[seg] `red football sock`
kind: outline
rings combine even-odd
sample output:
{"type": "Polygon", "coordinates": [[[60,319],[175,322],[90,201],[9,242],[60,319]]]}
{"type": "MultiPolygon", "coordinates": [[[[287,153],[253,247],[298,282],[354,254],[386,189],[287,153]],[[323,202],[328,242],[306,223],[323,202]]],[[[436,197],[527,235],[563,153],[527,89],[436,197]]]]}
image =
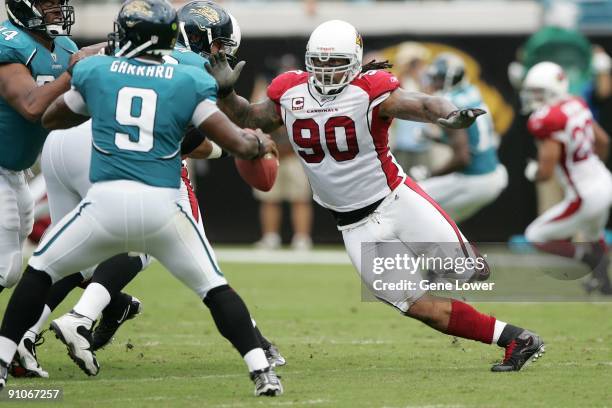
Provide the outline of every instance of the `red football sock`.
{"type": "Polygon", "coordinates": [[[463,302],[455,300],[451,300],[451,314],[446,334],[491,344],[493,339],[496,319],[491,316],[483,314],[479,312],[471,306],[463,302]]]}

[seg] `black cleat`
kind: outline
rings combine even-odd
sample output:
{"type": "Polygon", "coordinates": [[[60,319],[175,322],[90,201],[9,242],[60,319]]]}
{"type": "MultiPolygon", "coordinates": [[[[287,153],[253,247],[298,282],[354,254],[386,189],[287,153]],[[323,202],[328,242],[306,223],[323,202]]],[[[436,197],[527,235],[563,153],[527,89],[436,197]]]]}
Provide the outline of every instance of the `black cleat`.
{"type": "Polygon", "coordinates": [[[2,360],[0,360],[0,391],[5,387],[7,382],[9,370],[9,364],[8,364],[2,360]]]}
{"type": "Polygon", "coordinates": [[[133,318],[140,314],[142,310],[141,302],[136,298],[124,293],[119,293],[115,299],[104,310],[101,318],[92,335],[92,350],[96,351],[110,343],[118,329],[124,322],[133,318]]]}
{"type": "Polygon", "coordinates": [[[504,358],[501,363],[492,366],[491,371],[496,372],[520,371],[525,366],[536,360],[544,354],[545,350],[544,342],[538,335],[527,330],[523,330],[516,338],[512,340],[508,346],[506,346],[504,358]]]}
{"type": "Polygon", "coordinates": [[[265,349],[264,350],[265,355],[271,367],[278,367],[286,365],[286,360],[280,353],[278,349],[274,344],[270,344],[269,348],[265,349]]]}
{"type": "Polygon", "coordinates": [[[250,377],[255,385],[254,396],[280,396],[283,392],[283,388],[279,378],[274,371],[274,367],[269,367],[263,370],[258,370],[250,373],[250,377]]]}

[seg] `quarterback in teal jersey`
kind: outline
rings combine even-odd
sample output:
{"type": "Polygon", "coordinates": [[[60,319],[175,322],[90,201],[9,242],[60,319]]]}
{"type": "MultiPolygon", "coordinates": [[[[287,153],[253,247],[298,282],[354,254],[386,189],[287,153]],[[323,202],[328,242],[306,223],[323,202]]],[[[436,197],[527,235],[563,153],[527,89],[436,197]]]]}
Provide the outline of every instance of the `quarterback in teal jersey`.
{"type": "MultiPolygon", "coordinates": [[[[165,0],[132,0],[123,4],[116,23],[117,29],[113,37],[117,44],[109,49],[118,49],[116,56],[97,56],[81,62],[74,68],[73,87],[50,106],[43,118],[43,125],[50,129],[73,127],[91,117],[93,134],[90,179],[93,184],[80,204],[50,230],[35,252],[9,303],[0,332],[0,370],[12,358],[18,341],[38,317],[51,284],[74,270],[82,270],[115,254],[127,251],[152,254],[203,301],[210,310],[220,333],[231,342],[244,359],[256,387],[256,395],[280,395],[283,387],[268,362],[253,328],[247,306],[229,286],[216,261],[207,239],[198,230],[191,210],[180,203],[180,146],[185,128],[191,123],[230,153],[244,159],[254,159],[276,150],[269,136],[261,132],[240,129],[218,110],[215,103],[217,88],[216,82],[200,68],[162,63],[162,57],[172,52],[178,31],[177,13],[165,0]]],[[[93,321],[85,315],[72,313],[52,322],[52,329],[69,348],[69,355],[90,375],[98,374],[97,362],[91,351],[89,335],[93,321]]],[[[0,385],[4,385],[6,374],[0,377],[0,385]]]]}
{"type": "Polygon", "coordinates": [[[8,19],[0,24],[0,144],[3,148],[0,152],[0,270],[0,291],[6,287],[11,287],[20,279],[22,268],[22,244],[31,231],[33,220],[33,203],[24,173],[35,161],[41,150],[47,132],[40,124],[41,116],[52,101],[70,87],[70,74],[64,71],[84,55],[67,36],[74,21],[73,9],[66,0],[5,0],[8,19]]]}
{"type": "MultiPolygon", "coordinates": [[[[505,167],[498,161],[496,136],[490,114],[477,118],[473,125],[465,129],[448,131],[442,136],[442,141],[451,146],[453,153],[452,158],[440,168],[433,172],[432,177],[418,183],[435,200],[457,221],[462,221],[470,217],[482,208],[495,200],[507,186],[508,178],[505,167]]],[[[428,69],[428,76],[432,90],[447,98],[455,105],[488,110],[477,88],[467,81],[463,62],[457,55],[445,53],[437,57],[428,69]]],[[[413,168],[409,173],[419,178],[419,170],[413,168]]]]}

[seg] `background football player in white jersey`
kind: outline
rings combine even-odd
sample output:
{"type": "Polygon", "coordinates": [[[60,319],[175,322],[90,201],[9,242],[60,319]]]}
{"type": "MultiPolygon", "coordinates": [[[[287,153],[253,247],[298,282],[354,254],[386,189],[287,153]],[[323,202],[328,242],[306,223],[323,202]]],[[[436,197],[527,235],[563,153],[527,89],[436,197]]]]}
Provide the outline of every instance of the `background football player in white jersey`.
{"type": "MultiPolygon", "coordinates": [[[[497,142],[491,115],[485,115],[477,120],[473,125],[466,129],[445,130],[435,137],[452,148],[452,157],[439,168],[434,170],[431,177],[423,180],[423,168],[410,168],[410,176],[421,175],[415,178],[423,189],[456,221],[462,221],[469,218],[481,209],[495,200],[507,186],[508,176],[505,167],[499,162],[497,154],[497,142]]],[[[431,91],[448,99],[457,106],[488,110],[477,87],[470,83],[466,76],[463,60],[454,53],[444,53],[435,58],[426,73],[431,91]]]]}
{"type": "MultiPolygon", "coordinates": [[[[372,291],[373,275],[362,269],[362,243],[375,243],[374,251],[385,250],[384,243],[397,242],[413,255],[446,250],[450,244],[464,257],[474,257],[474,252],[453,221],[418,185],[408,178],[389,151],[387,130],[393,118],[435,123],[447,128],[466,128],[473,124],[477,117],[485,112],[479,109],[458,109],[444,98],[404,91],[395,77],[382,70],[362,71],[362,64],[363,46],[361,36],[351,24],[334,19],[318,26],[311,35],[306,50],[306,72],[292,71],[279,75],[268,88],[268,99],[253,105],[232,90],[244,63],[239,63],[233,71],[221,55],[212,57],[210,70],[219,83],[218,106],[238,124],[269,131],[285,124],[292,145],[300,157],[314,193],[314,199],[332,212],[342,233],[347,251],[364,284],[372,291]]],[[[504,361],[492,367],[492,371],[516,371],[540,356],[545,346],[536,334],[480,313],[464,302],[434,296],[421,289],[406,291],[374,291],[374,296],[405,314],[447,334],[506,347],[504,361]]],[[[419,273],[413,275],[406,273],[401,277],[421,282],[419,273]]],[[[485,266],[474,278],[486,278],[489,269],[485,266]]]]}
{"type": "Polygon", "coordinates": [[[599,290],[603,294],[612,294],[612,289],[607,271],[609,264],[608,252],[604,237],[604,230],[612,203],[612,176],[603,161],[608,156],[609,136],[595,121],[585,101],[568,93],[568,79],[560,66],[551,62],[543,62],[531,67],[522,86],[521,97],[525,111],[532,112],[528,122],[528,129],[538,142],[538,160],[529,162],[525,170],[525,176],[532,181],[546,181],[556,173],[564,190],[563,200],[536,218],[526,229],[526,238],[538,248],[544,251],[582,261],[593,270],[591,279],[584,285],[587,291],[599,290]]]}

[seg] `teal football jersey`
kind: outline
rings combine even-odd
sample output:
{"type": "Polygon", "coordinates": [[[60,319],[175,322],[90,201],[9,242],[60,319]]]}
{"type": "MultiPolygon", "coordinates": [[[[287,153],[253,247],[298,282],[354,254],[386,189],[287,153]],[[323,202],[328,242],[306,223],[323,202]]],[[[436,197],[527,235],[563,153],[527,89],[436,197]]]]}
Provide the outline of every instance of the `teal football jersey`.
{"type": "MultiPolygon", "coordinates": [[[[75,43],[65,36],[55,37],[53,53],[36,41],[25,31],[15,26],[8,20],[1,23],[0,28],[0,64],[20,63],[26,66],[39,86],[54,80],[62,74],[68,66],[70,57],[78,49],[75,43]]],[[[32,123],[25,119],[2,98],[0,98],[0,150],[0,167],[12,170],[25,170],[34,164],[42,148],[47,132],[39,123],[32,123]]]]}
{"type": "Polygon", "coordinates": [[[176,45],[171,55],[163,57],[166,63],[170,63],[193,66],[205,70],[204,66],[209,63],[207,59],[204,58],[198,54],[181,45],[176,45]]]}
{"type": "Polygon", "coordinates": [[[159,187],[179,188],[180,183],[180,146],[184,130],[191,121],[195,108],[204,100],[216,101],[217,85],[214,79],[200,68],[186,65],[158,64],[141,60],[102,56],[94,56],[80,62],[74,69],[72,84],[83,97],[92,118],[93,144],[90,177],[92,183],[113,180],[132,180],[159,187]]]}
{"type": "MultiPolygon", "coordinates": [[[[489,173],[494,171],[499,163],[495,138],[494,128],[490,113],[479,117],[473,125],[466,129],[468,136],[469,147],[471,160],[470,164],[460,172],[469,175],[477,175],[489,173]]],[[[481,95],[477,88],[470,84],[464,84],[456,87],[445,95],[456,106],[460,108],[477,108],[489,111],[482,99],[481,95]]]]}

